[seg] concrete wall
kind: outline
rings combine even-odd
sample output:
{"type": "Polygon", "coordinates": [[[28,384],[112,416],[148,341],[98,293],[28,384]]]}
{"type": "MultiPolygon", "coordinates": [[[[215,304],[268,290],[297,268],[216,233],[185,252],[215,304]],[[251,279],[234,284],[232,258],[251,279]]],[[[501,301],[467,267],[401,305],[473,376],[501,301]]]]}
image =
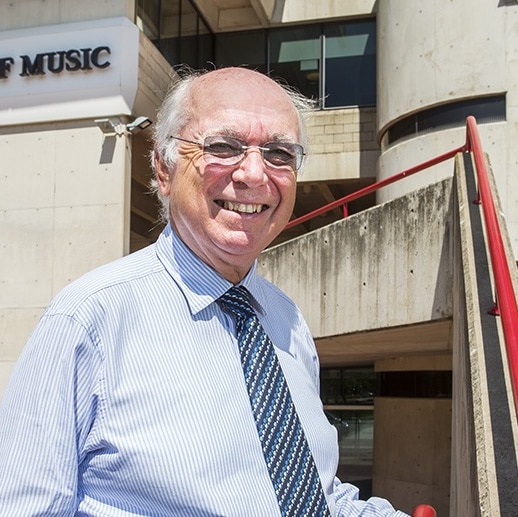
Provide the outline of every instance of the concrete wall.
{"type": "Polygon", "coordinates": [[[311,114],[307,122],[308,134],[310,142],[309,156],[303,170],[298,179],[299,182],[344,180],[354,178],[375,177],[376,163],[380,153],[380,148],[376,138],[376,108],[349,108],[345,109],[317,111],[311,114]]]}
{"type": "Polygon", "coordinates": [[[451,180],[445,180],[382,205],[355,215],[266,251],[260,257],[259,271],[278,285],[297,302],[305,316],[315,338],[324,337],[448,318],[452,316],[451,271],[451,180]]]}
{"type": "MultiPolygon", "coordinates": [[[[518,32],[517,28],[518,6],[515,2],[473,2],[466,0],[452,2],[420,0],[409,3],[404,0],[385,0],[378,5],[378,127],[380,138],[390,124],[412,113],[447,102],[488,95],[505,93],[507,107],[506,122],[486,125],[481,129],[483,145],[491,157],[496,179],[502,198],[502,206],[508,220],[511,238],[516,256],[518,256],[518,184],[517,175],[512,173],[518,167],[518,148],[515,144],[518,136],[518,32]]],[[[464,140],[464,128],[456,131],[445,130],[396,143],[382,153],[379,164],[379,177],[385,177],[462,144],[464,140]]],[[[402,193],[415,186],[415,182],[428,180],[427,176],[420,176],[409,183],[385,190],[380,199],[385,200],[402,193]]],[[[442,167],[431,181],[451,175],[451,169],[442,167]]]]}
{"type": "MultiPolygon", "coordinates": [[[[461,172],[465,168],[469,172],[456,174],[456,203],[454,231],[456,238],[454,281],[454,342],[454,410],[452,454],[452,488],[451,515],[468,515],[488,517],[514,515],[518,506],[518,488],[515,483],[518,476],[518,430],[516,404],[513,399],[509,368],[501,319],[488,312],[494,306],[495,298],[491,263],[480,206],[471,202],[477,191],[471,159],[466,156],[457,159],[461,172]]],[[[511,279],[514,285],[514,293],[518,292],[518,272],[514,266],[505,220],[501,215],[498,193],[495,195],[495,209],[502,233],[505,252],[511,267],[511,279]]],[[[490,182],[494,193],[495,182],[489,169],[490,182]]]]}
{"type": "Polygon", "coordinates": [[[214,31],[224,31],[248,28],[256,28],[285,23],[306,22],[337,17],[354,17],[372,14],[376,8],[377,0],[353,0],[345,2],[337,2],[333,0],[321,0],[317,2],[296,0],[245,0],[237,2],[228,0],[221,0],[217,2],[210,0],[194,0],[197,6],[203,14],[209,25],[214,31]]]}
{"type": "Polygon", "coordinates": [[[380,88],[378,102],[379,126],[381,130],[395,120],[414,111],[443,102],[478,95],[503,92],[511,88],[512,70],[507,69],[508,61],[516,58],[516,43],[518,36],[514,30],[518,6],[503,7],[501,2],[479,2],[475,5],[468,0],[445,2],[441,0],[415,0],[410,4],[404,0],[386,0],[378,5],[378,55],[380,88]]]}
{"type": "MultiPolygon", "coordinates": [[[[458,192],[459,206],[454,227],[456,245],[454,255],[455,264],[453,284],[454,302],[456,317],[454,328],[454,339],[453,360],[455,369],[454,384],[453,410],[455,415],[452,424],[451,515],[469,515],[475,517],[480,517],[479,492],[479,480],[482,480],[483,486],[487,486],[487,472],[477,473],[476,434],[484,436],[484,433],[475,433],[474,415],[476,410],[479,415],[489,414],[486,394],[480,392],[479,369],[474,367],[473,373],[476,379],[473,392],[471,371],[473,363],[477,363],[480,359],[477,349],[469,350],[470,335],[480,337],[480,328],[473,328],[470,333],[468,319],[473,323],[473,283],[476,277],[470,223],[468,194],[465,180],[461,177],[457,179],[455,186],[458,192]]],[[[481,447],[484,451],[485,440],[481,440],[481,447]]],[[[487,494],[481,496],[487,499],[487,494]]],[[[498,506],[493,506],[494,511],[498,506]]]]}
{"type": "Polygon", "coordinates": [[[0,128],[0,152],[4,164],[2,172],[2,187],[0,191],[0,223],[2,235],[2,252],[0,259],[0,391],[4,385],[15,361],[31,330],[50,299],[66,284],[91,268],[127,253],[129,241],[129,150],[126,137],[115,139],[110,163],[100,163],[104,136],[93,121],[78,121],[9,128],[0,128]]]}
{"type": "Polygon", "coordinates": [[[449,516],[451,409],[452,403],[451,399],[380,398],[375,400],[375,429],[373,475],[373,494],[386,498],[397,508],[410,514],[417,504],[425,503],[433,505],[439,516],[449,516]]]}
{"type": "Polygon", "coordinates": [[[141,115],[148,117],[154,122],[156,119],[156,113],[176,74],[172,70],[171,66],[150,40],[141,32],[139,39],[138,82],[138,88],[133,109],[132,115],[136,117],[141,115]]]}
{"type": "MultiPolygon", "coordinates": [[[[146,161],[136,172],[131,169],[135,162],[142,165],[144,156],[148,154],[147,136],[138,134],[108,135],[102,132],[93,120],[102,116],[97,110],[90,117],[58,121],[61,115],[67,115],[67,108],[60,107],[57,98],[56,103],[48,112],[53,119],[43,123],[23,124],[0,125],[0,153],[2,157],[0,200],[0,223],[2,250],[0,257],[0,394],[6,384],[15,361],[45,307],[61,288],[90,269],[127,254],[130,248],[130,191],[132,175],[145,184],[149,182],[150,172],[146,161]]],[[[109,9],[102,11],[103,3],[93,1],[78,7],[72,14],[69,2],[32,2],[33,12],[28,9],[27,2],[1,3],[0,8],[0,24],[9,19],[9,28],[34,25],[72,19],[79,20],[120,13],[130,7],[129,2],[112,2],[109,9]],[[35,17],[44,6],[49,10],[39,20],[35,17]],[[22,17],[21,4],[25,5],[22,17]]],[[[134,116],[145,115],[154,120],[156,111],[171,81],[171,68],[150,41],[141,35],[138,64],[131,79],[137,86],[133,109],[134,116]]],[[[117,112],[118,104],[110,105],[109,96],[117,92],[111,91],[105,104],[106,116],[118,116],[122,123],[129,121],[130,114],[117,112]]],[[[85,99],[75,104],[92,106],[89,91],[84,91],[85,99]]],[[[44,96],[48,77],[38,77],[44,96]]],[[[3,98],[0,109],[9,110],[9,99],[3,98]]],[[[36,93],[31,99],[38,104],[36,93]]]]}
{"type": "Polygon", "coordinates": [[[135,0],[90,0],[86,1],[80,0],[12,0],[8,2],[0,2],[0,31],[7,30],[83,21],[123,16],[133,21],[135,9],[135,0]]]}
{"type": "MultiPolygon", "coordinates": [[[[452,399],[446,398],[376,397],[374,405],[375,430],[374,435],[373,494],[388,498],[395,507],[410,513],[417,504],[424,503],[433,505],[439,516],[449,516],[450,491],[452,399]],[[404,421],[404,433],[401,429],[404,421]]],[[[452,365],[451,354],[443,355],[398,358],[379,361],[375,363],[375,371],[451,371],[452,365]]]]}
{"type": "Polygon", "coordinates": [[[316,2],[302,2],[299,0],[287,0],[277,3],[283,6],[278,20],[284,23],[320,19],[326,19],[334,17],[355,16],[363,16],[371,13],[375,11],[377,3],[375,0],[353,0],[345,2],[337,2],[333,0],[323,0],[316,2]]]}

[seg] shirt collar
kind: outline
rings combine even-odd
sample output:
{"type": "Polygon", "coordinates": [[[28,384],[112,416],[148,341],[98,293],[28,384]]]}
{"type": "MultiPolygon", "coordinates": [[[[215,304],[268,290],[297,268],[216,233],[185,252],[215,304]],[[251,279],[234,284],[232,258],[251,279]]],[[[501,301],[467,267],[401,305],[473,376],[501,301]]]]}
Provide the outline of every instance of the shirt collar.
{"type": "MultiPolygon", "coordinates": [[[[167,225],[156,242],[157,255],[164,267],[182,291],[193,315],[197,314],[216,300],[233,285],[216,271],[205,263],[183,242],[170,225],[167,225]]],[[[257,275],[257,261],[255,261],[246,276],[239,284],[247,288],[253,297],[252,304],[263,314],[266,300],[257,275]]]]}

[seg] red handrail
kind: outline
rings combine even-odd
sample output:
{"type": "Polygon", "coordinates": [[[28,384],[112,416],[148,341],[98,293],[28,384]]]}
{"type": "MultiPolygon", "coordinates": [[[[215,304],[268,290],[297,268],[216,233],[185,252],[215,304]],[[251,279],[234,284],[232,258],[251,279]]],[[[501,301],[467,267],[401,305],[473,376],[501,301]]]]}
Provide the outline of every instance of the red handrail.
{"type": "Polygon", "coordinates": [[[509,365],[511,381],[515,404],[515,409],[518,413],[518,308],[512,280],[493,197],[488,177],[486,165],[475,118],[471,116],[467,120],[466,140],[467,148],[473,155],[477,177],[480,200],[483,212],[494,278],[497,308],[500,315],[509,365]]]}
{"type": "Polygon", "coordinates": [[[518,309],[509,267],[507,260],[500,227],[495,208],[483,152],[475,118],[471,116],[466,119],[466,141],[464,145],[396,174],[372,184],[293,220],[287,224],[286,230],[336,208],[342,206],[344,218],[348,215],[347,207],[348,203],[373,192],[385,186],[447,160],[462,152],[471,152],[474,159],[480,197],[488,240],[488,244],[495,282],[495,294],[497,306],[497,312],[501,317],[503,331],[509,365],[515,408],[518,414],[518,309]]]}
{"type": "MultiPolygon", "coordinates": [[[[452,158],[457,154],[466,150],[466,144],[415,166],[381,180],[359,190],[338,199],[330,203],[312,211],[304,215],[292,220],[286,225],[285,229],[288,229],[327,212],[341,206],[345,206],[350,202],[373,192],[387,185],[414,174],[435,165],[452,158]]],[[[344,208],[344,215],[348,213],[344,208]]]]}

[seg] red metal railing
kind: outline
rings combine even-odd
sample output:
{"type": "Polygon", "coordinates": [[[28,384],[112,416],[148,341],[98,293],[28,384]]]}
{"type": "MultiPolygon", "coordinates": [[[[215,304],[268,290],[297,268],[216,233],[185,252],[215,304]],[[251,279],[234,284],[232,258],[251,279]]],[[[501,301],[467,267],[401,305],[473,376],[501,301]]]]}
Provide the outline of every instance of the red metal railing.
{"type": "Polygon", "coordinates": [[[468,117],[467,121],[466,142],[466,150],[473,153],[478,184],[479,196],[479,201],[482,207],[486,230],[495,286],[496,302],[496,312],[500,315],[509,365],[513,393],[516,411],[518,412],[518,309],[509,266],[506,254],[499,222],[496,211],[479,134],[474,117],[468,117]]]}
{"type": "Polygon", "coordinates": [[[339,207],[343,207],[343,213],[346,218],[348,214],[347,206],[350,202],[365,196],[390,184],[454,157],[457,153],[466,151],[466,143],[464,145],[420,164],[372,184],[323,206],[295,219],[291,220],[286,226],[285,229],[291,228],[334,209],[339,207]]]}
{"type": "Polygon", "coordinates": [[[472,152],[474,160],[479,192],[479,201],[481,205],[486,229],[495,285],[496,308],[495,313],[500,315],[508,359],[511,380],[516,412],[518,413],[518,309],[509,266],[506,255],[499,223],[496,212],[485,161],[475,118],[471,116],[466,119],[466,141],[464,145],[370,185],[289,222],[286,227],[286,230],[341,206],[345,218],[348,214],[348,203],[380,189],[385,186],[452,158],[457,154],[463,152],[472,152]]]}

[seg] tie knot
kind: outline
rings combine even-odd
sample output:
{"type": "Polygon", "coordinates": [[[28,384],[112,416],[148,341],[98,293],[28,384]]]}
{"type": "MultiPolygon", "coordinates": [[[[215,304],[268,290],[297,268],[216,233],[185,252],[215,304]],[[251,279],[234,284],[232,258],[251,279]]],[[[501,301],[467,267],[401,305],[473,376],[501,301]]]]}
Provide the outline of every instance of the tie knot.
{"type": "Polygon", "coordinates": [[[218,302],[222,308],[227,310],[239,318],[247,318],[251,316],[256,316],[255,312],[249,301],[249,292],[244,286],[233,286],[218,299],[218,302]]]}

